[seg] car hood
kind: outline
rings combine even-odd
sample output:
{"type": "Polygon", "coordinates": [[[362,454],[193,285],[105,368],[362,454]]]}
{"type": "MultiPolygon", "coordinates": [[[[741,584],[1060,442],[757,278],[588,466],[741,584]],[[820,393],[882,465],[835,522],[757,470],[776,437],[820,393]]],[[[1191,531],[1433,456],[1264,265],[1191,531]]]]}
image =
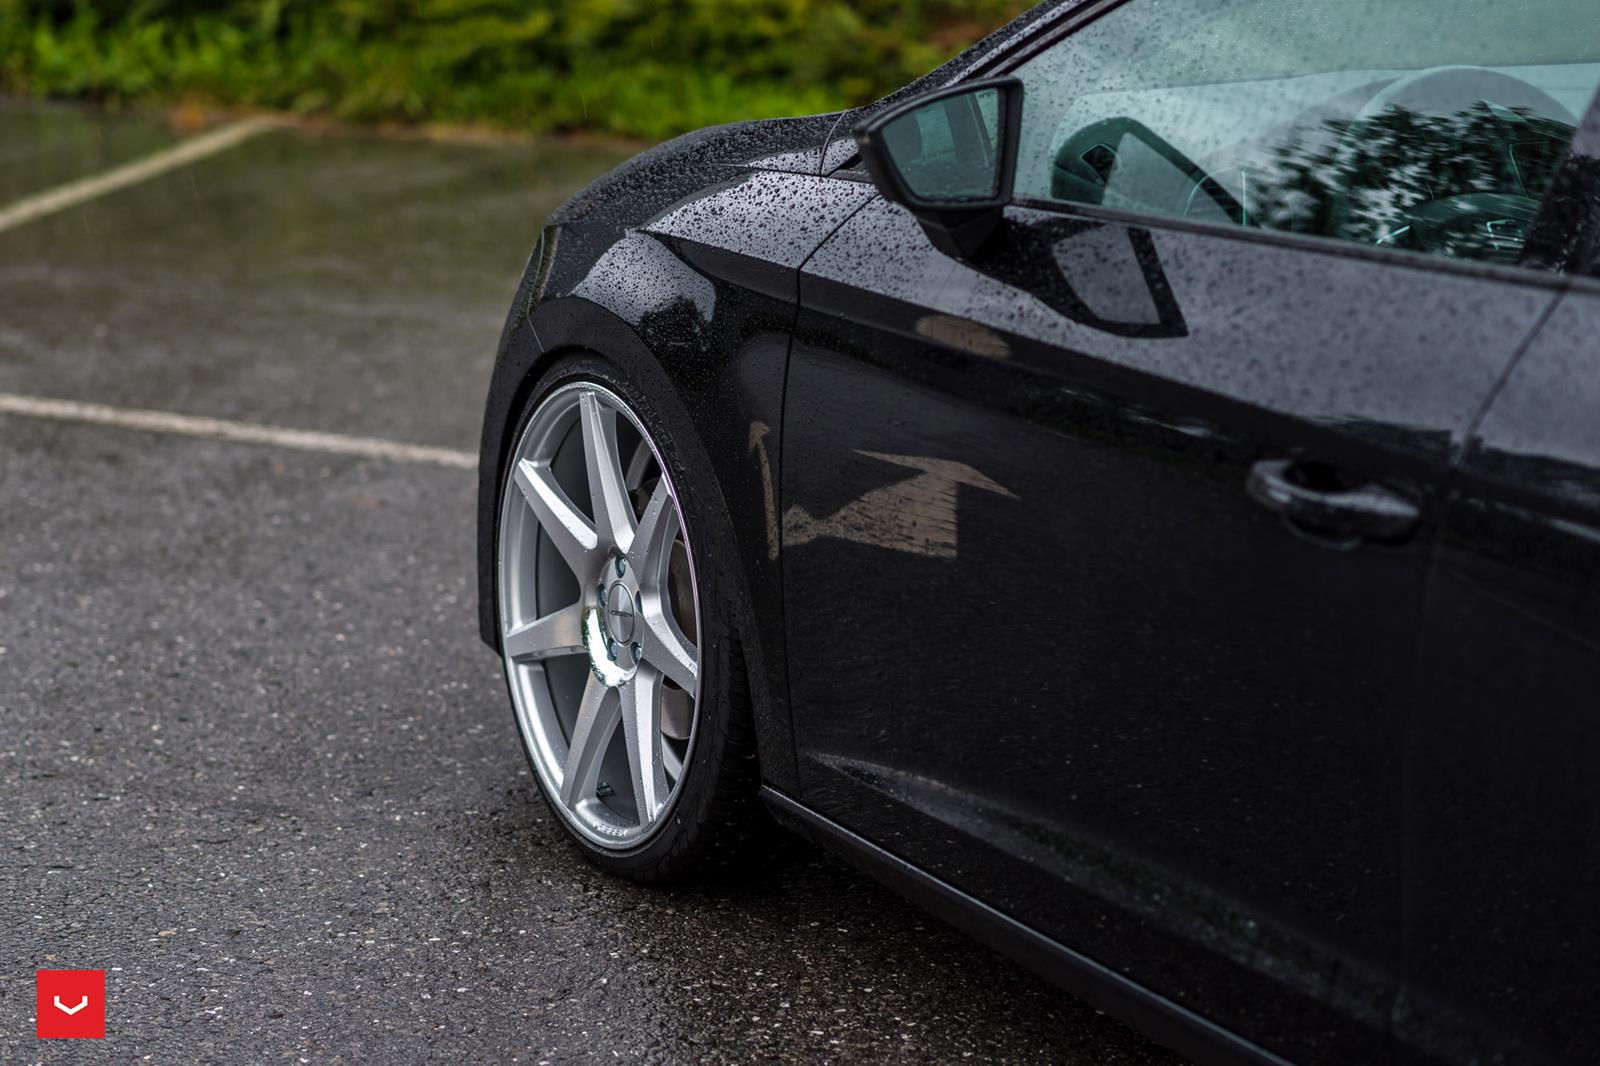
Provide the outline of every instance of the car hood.
{"type": "Polygon", "coordinates": [[[584,187],[550,216],[548,225],[563,226],[577,222],[624,227],[636,224],[707,184],[725,180],[737,169],[764,170],[816,175],[821,167],[824,143],[843,112],[813,116],[750,121],[709,127],[683,135],[646,150],[584,187]]]}

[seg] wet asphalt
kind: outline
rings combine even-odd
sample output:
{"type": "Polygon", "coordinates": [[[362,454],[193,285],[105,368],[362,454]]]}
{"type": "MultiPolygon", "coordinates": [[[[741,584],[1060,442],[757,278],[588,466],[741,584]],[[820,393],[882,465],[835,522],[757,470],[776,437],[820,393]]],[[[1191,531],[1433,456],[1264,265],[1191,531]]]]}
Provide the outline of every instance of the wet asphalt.
{"type": "MultiPolygon", "coordinates": [[[[468,471],[0,415],[0,1062],[837,1061],[1149,1064],[1176,1060],[1128,1029],[943,926],[838,862],[809,849],[735,883],[661,892],[603,876],[563,841],[528,775],[494,657],[477,642],[473,609],[473,478],[468,471]],[[35,1040],[34,970],[106,969],[108,1040],[35,1040]]],[[[571,191],[627,154],[608,146],[443,143],[288,130],[0,234],[0,392],[235,419],[471,450],[502,317],[542,217],[571,191]]],[[[163,119],[0,103],[0,205],[154,151],[178,139],[163,119]]]]}

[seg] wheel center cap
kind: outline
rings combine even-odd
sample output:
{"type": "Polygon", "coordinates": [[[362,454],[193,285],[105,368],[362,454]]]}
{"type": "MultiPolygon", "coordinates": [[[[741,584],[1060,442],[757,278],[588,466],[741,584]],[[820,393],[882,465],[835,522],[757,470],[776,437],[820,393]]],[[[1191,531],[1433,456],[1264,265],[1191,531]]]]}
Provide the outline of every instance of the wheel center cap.
{"type": "Polygon", "coordinates": [[[585,609],[583,617],[583,638],[594,674],[609,687],[617,687],[628,682],[636,672],[639,662],[635,640],[642,627],[639,617],[634,583],[622,566],[607,562],[607,571],[616,570],[617,574],[607,573],[596,586],[591,605],[585,609]]]}
{"type": "Polygon", "coordinates": [[[609,589],[603,613],[603,619],[606,629],[613,640],[620,644],[629,644],[633,639],[637,619],[633,593],[622,581],[614,582],[609,589]]]}

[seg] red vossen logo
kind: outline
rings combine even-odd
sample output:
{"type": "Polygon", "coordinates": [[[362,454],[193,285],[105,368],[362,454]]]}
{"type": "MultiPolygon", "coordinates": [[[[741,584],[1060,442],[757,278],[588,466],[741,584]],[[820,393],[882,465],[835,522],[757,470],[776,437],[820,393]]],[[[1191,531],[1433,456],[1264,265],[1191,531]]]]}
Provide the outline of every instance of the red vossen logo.
{"type": "Polygon", "coordinates": [[[103,1038],[105,1034],[105,972],[101,970],[39,970],[36,974],[36,1034],[38,1038],[103,1038]]]}

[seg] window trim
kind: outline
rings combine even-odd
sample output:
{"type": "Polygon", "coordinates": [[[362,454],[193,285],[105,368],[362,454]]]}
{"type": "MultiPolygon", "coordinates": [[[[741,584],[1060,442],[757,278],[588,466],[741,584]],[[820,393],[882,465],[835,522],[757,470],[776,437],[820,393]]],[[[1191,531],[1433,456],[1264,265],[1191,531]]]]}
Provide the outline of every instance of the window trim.
{"type": "Polygon", "coordinates": [[[1069,36],[1130,0],[1080,0],[1066,5],[1067,9],[1049,26],[1029,40],[1021,42],[1015,47],[985,57],[955,80],[963,80],[978,75],[992,66],[1005,66],[999,73],[1011,73],[1016,66],[1051,48],[1063,38],[1069,36]]]}
{"type": "Polygon", "coordinates": [[[1098,222],[1108,222],[1160,232],[1168,231],[1280,246],[1302,252],[1369,261],[1420,270],[1439,270],[1458,275],[1497,280],[1536,288],[1564,291],[1587,279],[1600,288],[1600,279],[1542,268],[1451,258],[1385,246],[1364,244],[1283,231],[1194,220],[1175,216],[1153,215],[1092,205],[1014,197],[1008,206],[1098,222]]]}

